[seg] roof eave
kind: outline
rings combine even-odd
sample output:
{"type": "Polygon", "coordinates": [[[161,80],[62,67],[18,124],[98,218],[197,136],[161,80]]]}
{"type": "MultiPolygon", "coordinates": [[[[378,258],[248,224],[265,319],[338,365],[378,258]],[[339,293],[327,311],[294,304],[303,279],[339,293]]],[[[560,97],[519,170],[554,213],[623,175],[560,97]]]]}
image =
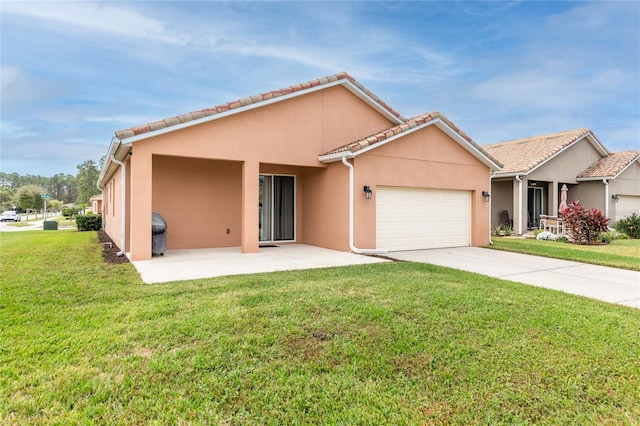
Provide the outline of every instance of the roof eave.
{"type": "Polygon", "coordinates": [[[114,137],[111,142],[105,159],[105,162],[98,178],[97,183],[98,188],[103,190],[107,180],[110,179],[119,166],[112,161],[112,156],[116,158],[119,161],[123,161],[131,150],[131,145],[123,143],[120,139],[114,137]]]}
{"type": "Polygon", "coordinates": [[[607,157],[610,153],[605,146],[601,144],[599,140],[595,137],[591,131],[589,131],[584,135],[567,145],[557,152],[548,157],[543,161],[533,167],[523,174],[528,174],[532,173],[536,170],[549,162],[567,150],[575,145],[580,141],[586,138],[602,157],[607,157]]]}
{"type": "Polygon", "coordinates": [[[398,117],[386,108],[348,79],[340,79],[335,81],[301,90],[266,100],[242,106],[222,112],[155,130],[153,130],[126,138],[120,140],[124,144],[131,144],[143,140],[169,133],[193,126],[217,120],[233,115],[277,103],[318,91],[324,90],[331,87],[341,85],[358,97],[390,121],[398,125],[403,122],[402,117],[398,117]]]}
{"type": "Polygon", "coordinates": [[[437,117],[410,129],[392,136],[388,138],[353,152],[349,150],[320,156],[318,158],[319,161],[328,163],[329,162],[339,161],[343,157],[355,157],[370,151],[398,139],[420,130],[431,125],[435,125],[442,131],[461,145],[476,158],[482,162],[493,171],[499,170],[503,167],[492,160],[475,146],[454,130],[439,117],[437,117]]]}

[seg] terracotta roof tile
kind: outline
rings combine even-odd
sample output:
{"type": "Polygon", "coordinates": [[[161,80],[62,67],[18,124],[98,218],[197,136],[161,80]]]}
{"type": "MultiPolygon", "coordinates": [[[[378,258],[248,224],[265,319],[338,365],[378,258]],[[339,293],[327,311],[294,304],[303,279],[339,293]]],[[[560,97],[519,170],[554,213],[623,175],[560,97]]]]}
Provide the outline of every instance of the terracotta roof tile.
{"type": "Polygon", "coordinates": [[[580,178],[600,178],[615,177],[633,162],[640,160],[640,150],[630,150],[621,152],[613,153],[599,160],[580,173],[577,177],[580,178]]]}
{"type": "Polygon", "coordinates": [[[208,108],[150,123],[146,125],[120,130],[115,132],[116,138],[123,139],[183,123],[245,106],[255,104],[282,96],[340,80],[348,80],[392,114],[402,120],[405,120],[398,112],[394,110],[345,72],[341,73],[294,85],[284,88],[267,92],[262,94],[244,98],[214,107],[208,108]]]}
{"type": "Polygon", "coordinates": [[[504,166],[502,170],[496,172],[496,175],[504,174],[523,173],[527,173],[541,164],[557,153],[579,140],[586,135],[590,134],[597,140],[590,129],[578,129],[537,136],[530,137],[491,144],[483,145],[484,149],[500,161],[504,166]]]}
{"type": "Polygon", "coordinates": [[[363,149],[410,130],[435,119],[440,119],[459,135],[492,161],[499,165],[499,161],[479,145],[469,136],[460,130],[445,116],[438,112],[429,112],[431,113],[422,114],[411,118],[402,123],[372,135],[346,145],[344,145],[322,155],[329,155],[348,151],[354,153],[363,149]]]}

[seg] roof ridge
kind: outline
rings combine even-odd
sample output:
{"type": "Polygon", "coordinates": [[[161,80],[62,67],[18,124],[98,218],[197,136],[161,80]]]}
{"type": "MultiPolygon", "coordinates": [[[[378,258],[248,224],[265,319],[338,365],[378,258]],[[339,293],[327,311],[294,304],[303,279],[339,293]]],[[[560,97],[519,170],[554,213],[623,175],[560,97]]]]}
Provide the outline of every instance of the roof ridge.
{"type": "Polygon", "coordinates": [[[536,135],[524,137],[497,142],[482,145],[486,147],[499,145],[504,144],[520,142],[527,140],[534,139],[540,139],[545,138],[558,137],[574,133],[582,135],[580,136],[590,133],[593,135],[593,132],[588,128],[578,128],[580,129],[566,130],[539,135],[536,135]]]}
{"type": "Polygon", "coordinates": [[[161,129],[203,118],[276,98],[300,91],[346,79],[350,82],[390,113],[402,120],[406,120],[401,115],[364,86],[344,70],[339,73],[311,80],[301,83],[295,84],[282,88],[239,99],[212,107],[201,109],[141,125],[116,131],[115,136],[119,139],[124,139],[161,129]]]}

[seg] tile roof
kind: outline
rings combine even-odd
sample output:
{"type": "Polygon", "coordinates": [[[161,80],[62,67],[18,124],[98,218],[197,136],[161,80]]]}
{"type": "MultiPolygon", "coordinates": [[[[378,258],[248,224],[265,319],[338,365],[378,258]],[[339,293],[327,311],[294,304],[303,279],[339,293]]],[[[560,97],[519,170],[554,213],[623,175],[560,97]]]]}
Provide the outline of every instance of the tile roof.
{"type": "Polygon", "coordinates": [[[322,155],[329,155],[344,152],[349,152],[354,153],[368,147],[382,142],[395,136],[406,132],[428,122],[439,119],[489,159],[499,165],[499,161],[475,142],[465,133],[458,128],[455,124],[442,114],[434,111],[416,116],[409,119],[400,124],[359,140],[337,148],[322,155]]]}
{"type": "Polygon", "coordinates": [[[372,99],[383,108],[401,120],[405,120],[400,114],[378,98],[378,97],[367,89],[346,72],[340,73],[275,90],[226,103],[213,107],[203,109],[153,122],[143,125],[121,130],[115,132],[116,137],[121,140],[146,133],[225,112],[249,105],[255,104],[315,87],[325,85],[340,80],[345,80],[350,82],[372,99]]]}
{"type": "Polygon", "coordinates": [[[578,179],[601,178],[615,177],[633,162],[640,160],[640,150],[630,150],[621,152],[613,153],[599,160],[590,166],[578,175],[578,179]]]}
{"type": "MultiPolygon", "coordinates": [[[[499,160],[504,166],[502,170],[496,173],[496,175],[521,173],[528,173],[561,151],[579,140],[589,134],[599,143],[597,139],[590,129],[578,129],[537,136],[530,137],[491,144],[483,145],[484,149],[499,160]]],[[[602,144],[602,148],[606,150],[602,144]]]]}

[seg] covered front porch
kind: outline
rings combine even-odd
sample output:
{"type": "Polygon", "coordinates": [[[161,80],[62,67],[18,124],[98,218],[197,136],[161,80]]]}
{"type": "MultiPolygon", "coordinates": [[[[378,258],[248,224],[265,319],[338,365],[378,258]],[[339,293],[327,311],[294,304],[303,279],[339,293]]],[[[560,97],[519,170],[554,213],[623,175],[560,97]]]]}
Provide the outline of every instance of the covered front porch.
{"type": "Polygon", "coordinates": [[[505,178],[492,180],[492,227],[501,226],[509,226],[516,234],[521,235],[529,230],[540,229],[545,226],[545,216],[557,217],[559,213],[559,207],[562,201],[562,188],[566,185],[566,190],[567,203],[572,196],[577,194],[577,184],[554,181],[529,180],[523,175],[516,178],[505,178]]]}

